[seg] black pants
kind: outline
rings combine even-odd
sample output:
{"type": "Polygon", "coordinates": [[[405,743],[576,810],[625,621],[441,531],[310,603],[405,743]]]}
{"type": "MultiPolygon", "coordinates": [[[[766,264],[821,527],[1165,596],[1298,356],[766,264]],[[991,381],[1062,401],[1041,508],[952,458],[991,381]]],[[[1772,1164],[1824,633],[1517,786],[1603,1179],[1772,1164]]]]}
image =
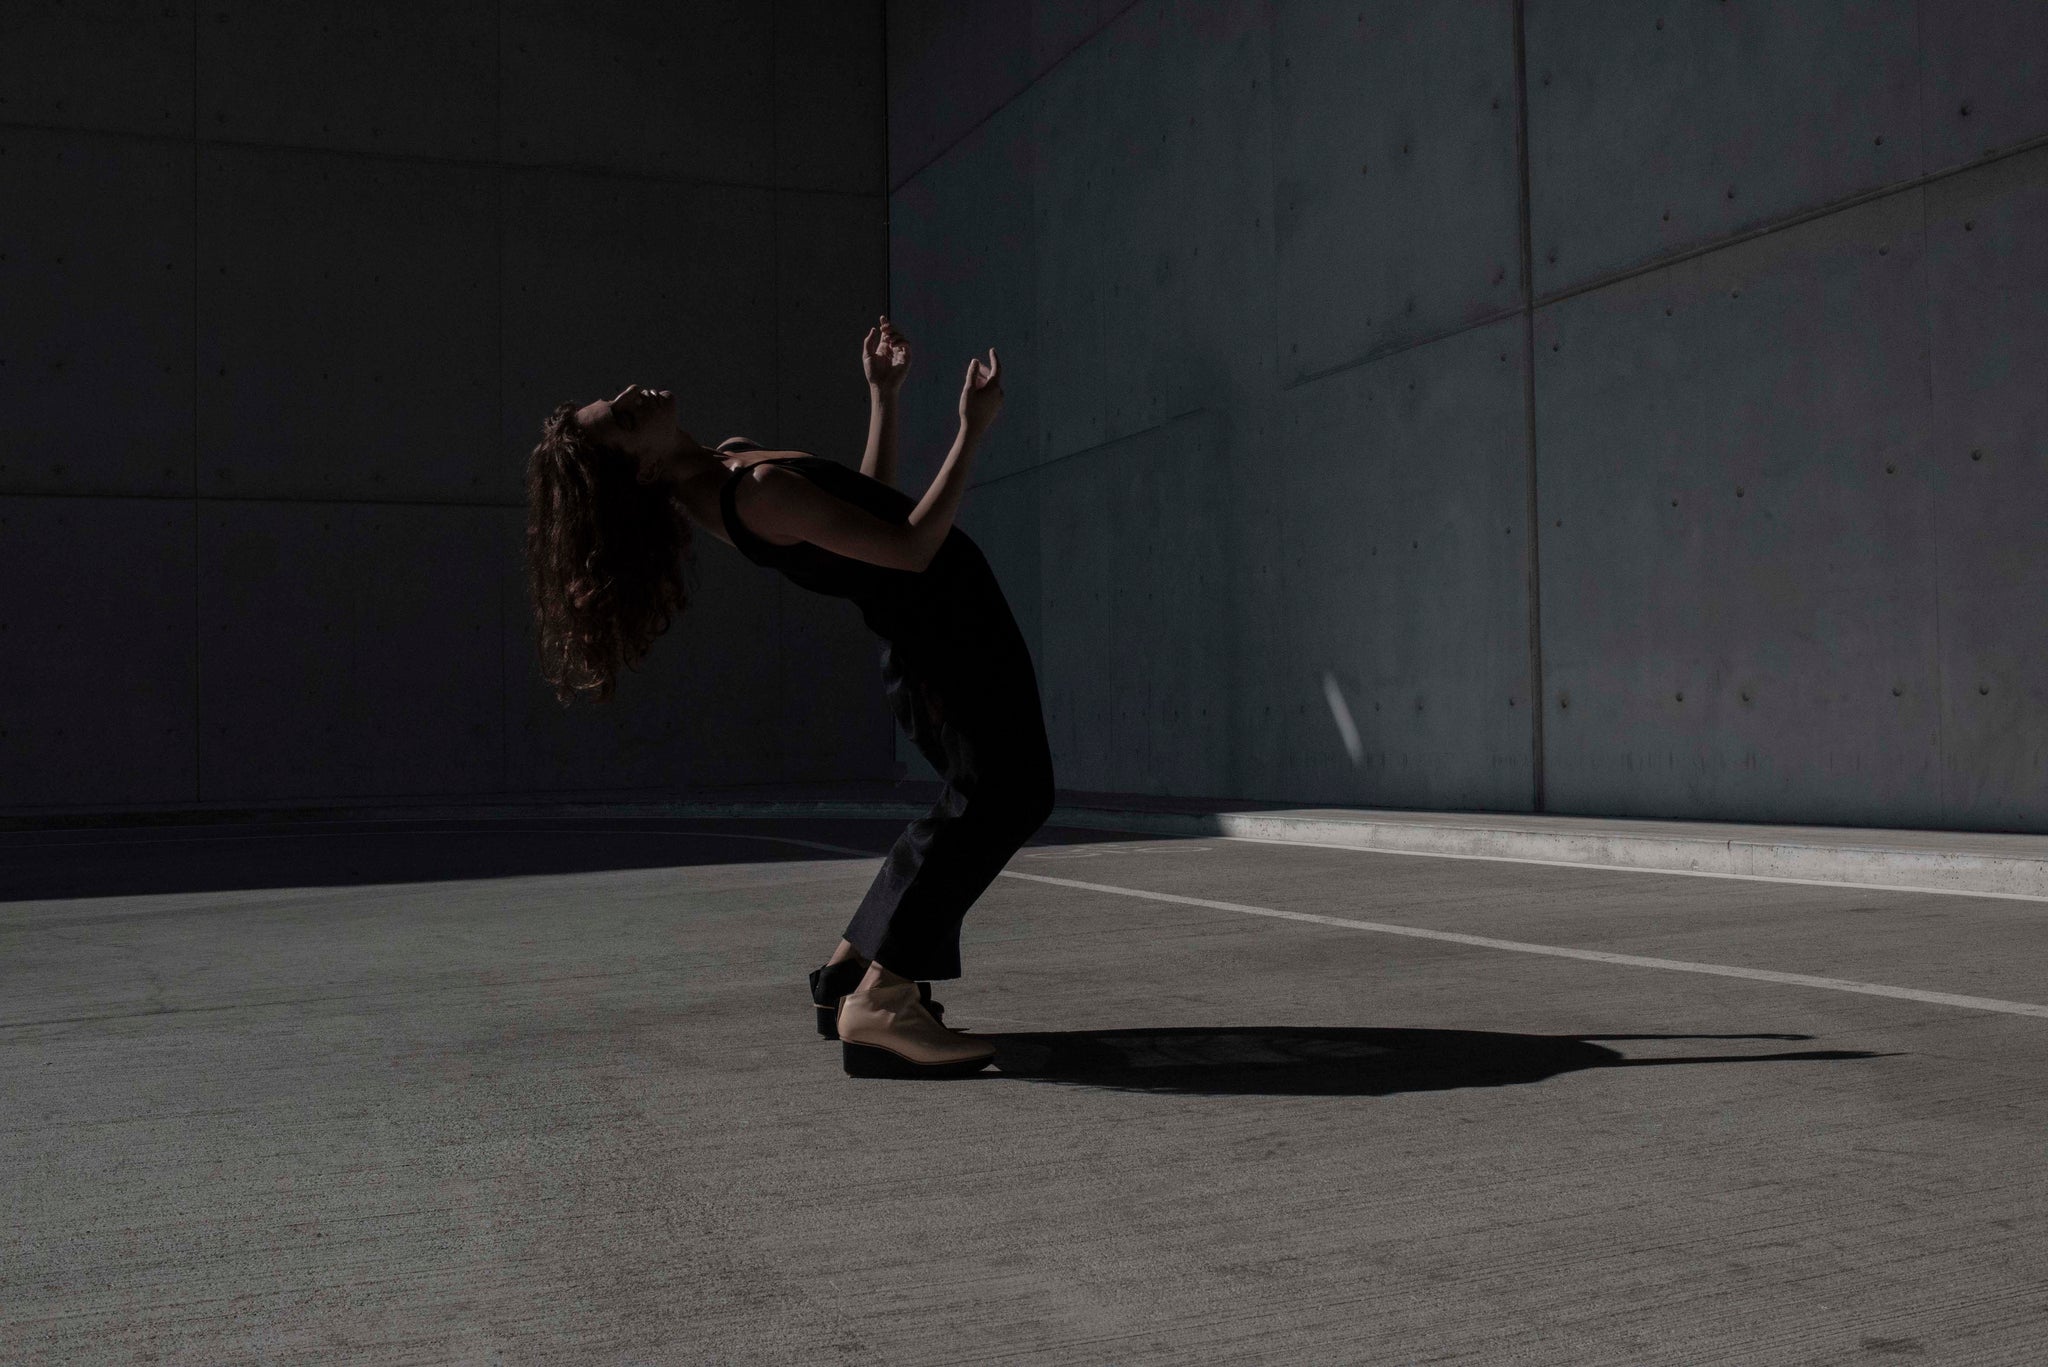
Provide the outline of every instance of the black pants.
{"type": "Polygon", "coordinates": [[[1054,780],[1037,681],[1026,643],[990,575],[965,628],[946,630],[943,639],[884,641],[882,675],[896,721],[945,780],[939,801],[900,834],[844,934],[862,956],[905,978],[933,980],[961,976],[959,936],[965,913],[1023,843],[1043,825],[1053,806],[1054,780]]]}

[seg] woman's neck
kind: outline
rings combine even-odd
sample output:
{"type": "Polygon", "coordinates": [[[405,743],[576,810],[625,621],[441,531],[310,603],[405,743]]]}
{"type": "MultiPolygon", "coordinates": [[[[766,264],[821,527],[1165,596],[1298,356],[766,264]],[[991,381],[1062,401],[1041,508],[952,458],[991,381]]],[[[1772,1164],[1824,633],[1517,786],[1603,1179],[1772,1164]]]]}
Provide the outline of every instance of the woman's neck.
{"type": "Polygon", "coordinates": [[[721,458],[719,453],[706,447],[678,449],[660,467],[660,480],[679,490],[686,489],[712,477],[722,478],[738,467],[721,458]]]}

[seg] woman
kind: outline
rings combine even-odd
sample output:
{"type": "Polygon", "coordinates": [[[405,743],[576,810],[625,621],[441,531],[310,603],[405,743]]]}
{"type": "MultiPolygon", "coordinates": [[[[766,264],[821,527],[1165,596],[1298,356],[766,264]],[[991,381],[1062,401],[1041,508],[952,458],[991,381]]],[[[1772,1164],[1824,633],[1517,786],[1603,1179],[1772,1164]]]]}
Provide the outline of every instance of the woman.
{"type": "MultiPolygon", "coordinates": [[[[946,782],[938,803],[899,836],[832,955],[810,978],[820,1035],[841,1040],[844,1069],[855,1076],[939,1077],[977,1072],[994,1058],[994,1045],[943,1025],[929,982],[960,976],[959,931],[966,910],[1052,810],[1053,777],[1033,663],[987,560],[955,520],[977,445],[1002,406],[999,363],[992,348],[988,365],[970,360],[959,401],[960,433],[932,486],[918,502],[881,480],[806,452],[766,451],[739,437],[705,449],[677,426],[671,393],[631,384],[610,400],[558,405],[528,463],[528,563],[539,626],[542,671],[565,705],[580,692],[608,701],[620,667],[633,667],[690,597],[684,571],[695,523],[806,589],[853,600],[880,639],[884,685],[896,719],[946,782]]],[[[908,366],[909,343],[884,316],[863,342],[863,366],[874,394],[892,398],[908,366]]]]}

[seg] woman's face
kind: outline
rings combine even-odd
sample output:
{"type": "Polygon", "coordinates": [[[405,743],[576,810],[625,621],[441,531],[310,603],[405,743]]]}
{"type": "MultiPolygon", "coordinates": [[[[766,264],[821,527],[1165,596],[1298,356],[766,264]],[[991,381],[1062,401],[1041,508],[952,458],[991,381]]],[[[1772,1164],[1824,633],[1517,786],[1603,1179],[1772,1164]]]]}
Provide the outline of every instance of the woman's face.
{"type": "Polygon", "coordinates": [[[685,444],[684,435],[676,425],[673,396],[669,390],[653,390],[641,385],[629,385],[611,399],[595,401],[576,411],[577,423],[595,439],[637,458],[646,467],[674,456],[685,444]]]}

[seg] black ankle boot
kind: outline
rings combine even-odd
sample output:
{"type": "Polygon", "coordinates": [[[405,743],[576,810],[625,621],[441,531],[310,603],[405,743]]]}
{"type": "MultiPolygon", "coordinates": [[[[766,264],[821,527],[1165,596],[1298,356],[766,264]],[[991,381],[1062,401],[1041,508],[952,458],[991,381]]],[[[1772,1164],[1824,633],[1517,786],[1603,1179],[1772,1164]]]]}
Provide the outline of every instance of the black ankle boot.
{"type": "MultiPolygon", "coordinates": [[[[809,974],[811,993],[817,1015],[817,1028],[822,1038],[839,1039],[836,1021],[840,998],[855,991],[866,972],[867,964],[850,958],[837,963],[824,965],[809,974]]],[[[920,980],[917,984],[920,1001],[933,1018],[943,1023],[943,1007],[931,999],[931,983],[920,980]]]]}

